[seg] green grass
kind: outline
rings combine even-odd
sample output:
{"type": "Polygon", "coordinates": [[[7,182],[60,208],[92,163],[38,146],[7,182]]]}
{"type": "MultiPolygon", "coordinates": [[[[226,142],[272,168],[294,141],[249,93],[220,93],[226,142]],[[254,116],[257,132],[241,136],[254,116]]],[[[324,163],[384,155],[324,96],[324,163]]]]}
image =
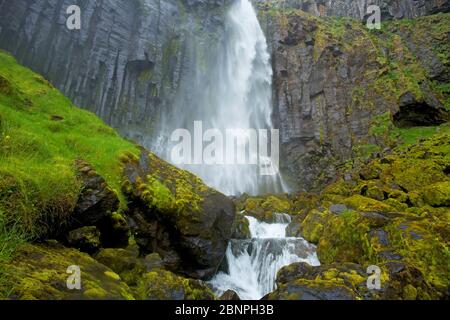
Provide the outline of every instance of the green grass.
{"type": "Polygon", "coordinates": [[[423,139],[430,138],[436,134],[443,133],[450,134],[450,124],[444,124],[437,127],[416,127],[404,129],[397,128],[393,130],[398,136],[400,140],[400,143],[399,147],[402,148],[407,147],[414,144],[418,142],[419,139],[423,139]]]}
{"type": "MultiPolygon", "coordinates": [[[[138,150],[134,144],[122,138],[93,114],[75,107],[69,100],[40,76],[21,66],[7,53],[0,51],[0,208],[4,213],[4,219],[8,225],[20,220],[29,237],[46,232],[55,221],[59,221],[72,210],[76,203],[80,189],[80,183],[75,176],[74,161],[79,158],[86,160],[102,175],[110,186],[117,191],[122,202],[122,206],[126,205],[120,190],[121,178],[121,168],[119,157],[128,152],[138,155],[138,150]]],[[[7,236],[3,227],[0,238],[7,236]]]]}
{"type": "MultiPolygon", "coordinates": [[[[19,245],[27,241],[27,236],[24,232],[19,222],[14,223],[9,225],[6,222],[4,214],[1,210],[0,213],[0,262],[8,262],[12,254],[19,245]]],[[[1,275],[1,269],[0,272],[1,275]]]]}

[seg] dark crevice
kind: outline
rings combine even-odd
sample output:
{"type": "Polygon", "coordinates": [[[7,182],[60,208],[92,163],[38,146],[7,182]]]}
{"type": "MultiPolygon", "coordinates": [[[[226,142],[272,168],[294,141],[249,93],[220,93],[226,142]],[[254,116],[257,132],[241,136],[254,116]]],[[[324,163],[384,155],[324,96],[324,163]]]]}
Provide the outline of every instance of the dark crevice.
{"type": "Polygon", "coordinates": [[[413,103],[401,106],[399,111],[394,116],[394,123],[396,127],[403,128],[407,128],[423,126],[437,126],[447,122],[448,120],[448,112],[444,109],[436,108],[429,105],[423,102],[413,102],[413,103]]]}

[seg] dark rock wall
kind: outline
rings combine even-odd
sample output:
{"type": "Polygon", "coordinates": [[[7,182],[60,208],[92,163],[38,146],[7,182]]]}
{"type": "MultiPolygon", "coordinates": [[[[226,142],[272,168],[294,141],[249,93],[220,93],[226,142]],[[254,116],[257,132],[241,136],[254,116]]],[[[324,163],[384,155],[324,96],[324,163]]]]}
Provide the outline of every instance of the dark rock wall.
{"type": "Polygon", "coordinates": [[[363,20],[367,15],[367,8],[371,5],[379,5],[383,18],[393,18],[397,19],[406,18],[414,18],[440,12],[450,12],[450,0],[252,0],[260,8],[287,8],[300,9],[312,14],[319,16],[329,16],[350,17],[363,20]]]}
{"type": "Polygon", "coordinates": [[[221,32],[223,11],[228,0],[140,0],[120,1],[98,0],[93,1],[75,0],[0,0],[0,47],[10,52],[23,64],[42,74],[79,106],[94,112],[125,135],[147,145],[146,139],[157,129],[158,120],[170,112],[174,100],[189,99],[189,91],[183,86],[183,82],[190,79],[208,54],[203,48],[213,46],[221,40],[217,34],[221,32]],[[80,31],[71,31],[66,28],[67,7],[75,3],[81,7],[82,26],[80,31]],[[207,42],[211,46],[201,46],[207,42]]]}
{"type": "Polygon", "coordinates": [[[379,31],[370,31],[359,21],[347,18],[327,18],[317,17],[300,10],[270,8],[260,9],[260,19],[267,36],[271,51],[274,74],[273,89],[274,108],[273,119],[281,134],[282,150],[281,165],[286,177],[301,189],[318,190],[335,177],[338,168],[345,165],[347,160],[364,156],[369,151],[381,152],[394,143],[388,133],[388,127],[392,125],[392,117],[403,126],[439,125],[449,120],[448,113],[443,106],[447,98],[437,87],[437,83],[448,84],[449,65],[448,60],[449,26],[448,14],[423,17],[413,22],[402,20],[389,22],[379,31]]]}

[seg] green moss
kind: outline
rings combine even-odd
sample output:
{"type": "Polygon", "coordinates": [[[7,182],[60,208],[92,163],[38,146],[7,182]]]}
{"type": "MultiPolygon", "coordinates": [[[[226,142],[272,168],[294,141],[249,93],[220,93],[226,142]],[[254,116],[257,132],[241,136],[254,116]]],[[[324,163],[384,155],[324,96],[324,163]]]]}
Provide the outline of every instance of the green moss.
{"type": "Polygon", "coordinates": [[[362,216],[358,213],[353,211],[348,211],[341,215],[335,215],[329,214],[327,218],[323,231],[324,236],[320,239],[319,244],[317,249],[319,258],[322,263],[345,262],[353,262],[365,264],[375,260],[371,246],[368,239],[368,233],[370,229],[369,222],[362,216]]]}
{"type": "Polygon", "coordinates": [[[322,236],[324,229],[325,217],[326,213],[322,213],[316,210],[312,210],[305,218],[301,226],[301,233],[304,238],[310,242],[314,243],[318,243],[322,236]]]}
{"type": "Polygon", "coordinates": [[[277,214],[281,213],[290,214],[296,214],[291,199],[286,195],[265,195],[267,196],[255,197],[247,197],[243,200],[239,210],[244,210],[246,215],[253,216],[262,221],[271,222],[275,220],[277,214]]]}
{"type": "Polygon", "coordinates": [[[425,188],[423,192],[423,195],[425,202],[432,206],[439,207],[450,207],[450,181],[445,181],[447,182],[442,182],[434,184],[425,188]]]}
{"type": "Polygon", "coordinates": [[[209,300],[214,298],[214,295],[209,288],[205,286],[198,281],[184,278],[176,275],[168,271],[162,270],[156,270],[148,273],[144,275],[143,281],[140,282],[138,290],[139,293],[143,299],[152,300],[209,300]]]}
{"type": "Polygon", "coordinates": [[[89,289],[84,292],[84,296],[89,299],[104,299],[107,297],[107,293],[104,289],[100,288],[91,288],[93,289],[89,289]]]}
{"type": "Polygon", "coordinates": [[[359,195],[353,195],[345,200],[344,203],[354,209],[359,211],[372,212],[387,212],[392,211],[392,207],[390,207],[387,203],[383,202],[366,197],[359,195]]]}
{"type": "MultiPolygon", "coordinates": [[[[21,221],[28,233],[37,235],[44,234],[51,221],[61,220],[72,211],[77,201],[81,183],[76,179],[74,165],[76,159],[81,158],[91,164],[95,169],[119,195],[122,202],[122,208],[127,205],[120,191],[121,171],[120,155],[124,153],[137,154],[137,148],[131,143],[119,137],[117,133],[92,114],[77,108],[65,97],[49,84],[46,80],[20,65],[8,54],[0,51],[0,112],[1,116],[0,135],[0,208],[9,221],[21,221]]],[[[60,227],[52,224],[52,228],[60,227]]]]}

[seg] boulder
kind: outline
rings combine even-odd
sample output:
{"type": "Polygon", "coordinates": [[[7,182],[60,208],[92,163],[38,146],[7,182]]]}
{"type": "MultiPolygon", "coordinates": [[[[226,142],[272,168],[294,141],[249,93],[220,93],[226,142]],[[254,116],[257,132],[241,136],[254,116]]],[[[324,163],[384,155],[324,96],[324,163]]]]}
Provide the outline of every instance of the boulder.
{"type": "Polygon", "coordinates": [[[115,249],[109,248],[107,249],[102,249],[95,255],[95,259],[99,262],[110,268],[119,275],[126,271],[132,270],[139,264],[138,257],[139,252],[130,248],[126,249],[115,249]]]}
{"type": "Polygon", "coordinates": [[[267,300],[354,300],[362,298],[357,289],[366,282],[364,276],[361,266],[349,263],[322,267],[313,267],[305,263],[295,263],[280,270],[277,276],[277,289],[272,293],[267,296],[267,300]]]}
{"type": "Polygon", "coordinates": [[[129,210],[128,215],[134,236],[143,254],[156,252],[160,255],[169,270],[187,275],[194,278],[208,278],[214,275],[223,259],[231,235],[235,218],[235,206],[229,198],[205,185],[198,177],[186,171],[178,169],[143,149],[139,159],[129,158],[124,160],[124,177],[123,190],[129,200],[129,210]]]}
{"type": "Polygon", "coordinates": [[[231,290],[227,290],[220,298],[220,300],[229,301],[236,301],[241,300],[239,296],[235,291],[231,290]]]}
{"type": "Polygon", "coordinates": [[[178,276],[171,272],[164,270],[155,270],[145,274],[140,282],[137,291],[141,299],[148,300],[213,300],[215,297],[210,288],[198,280],[188,279],[178,276]]]}
{"type": "Polygon", "coordinates": [[[269,223],[277,222],[281,214],[288,214],[293,213],[293,205],[291,201],[287,195],[268,195],[263,197],[251,197],[245,196],[237,201],[238,205],[238,210],[242,210],[244,213],[246,215],[254,217],[259,220],[269,223]]]}
{"type": "Polygon", "coordinates": [[[426,203],[434,207],[450,207],[450,181],[445,181],[447,182],[442,182],[431,185],[426,187],[423,192],[423,197],[426,203]]]}

